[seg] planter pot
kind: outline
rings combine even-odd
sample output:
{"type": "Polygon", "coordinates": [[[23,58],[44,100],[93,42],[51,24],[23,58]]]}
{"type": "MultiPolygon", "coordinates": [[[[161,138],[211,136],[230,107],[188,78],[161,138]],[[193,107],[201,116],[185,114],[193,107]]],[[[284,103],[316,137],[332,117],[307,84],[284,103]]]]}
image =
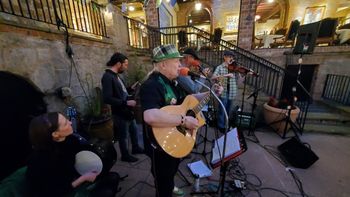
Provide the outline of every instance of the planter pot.
{"type": "MultiPolygon", "coordinates": [[[[263,106],[264,109],[263,112],[266,124],[273,128],[278,134],[282,136],[286,125],[286,121],[282,119],[284,119],[288,113],[288,110],[286,109],[282,109],[269,106],[266,102],[263,106]]],[[[297,106],[295,106],[296,108],[292,110],[291,111],[290,120],[294,123],[299,114],[300,110],[297,106]]],[[[289,130],[290,126],[288,123],[287,127],[287,131],[289,130]]]]}
{"type": "Polygon", "coordinates": [[[113,122],[111,117],[105,119],[99,120],[93,120],[87,121],[84,125],[85,129],[89,135],[90,138],[95,138],[112,141],[114,136],[113,129],[113,122]]]}

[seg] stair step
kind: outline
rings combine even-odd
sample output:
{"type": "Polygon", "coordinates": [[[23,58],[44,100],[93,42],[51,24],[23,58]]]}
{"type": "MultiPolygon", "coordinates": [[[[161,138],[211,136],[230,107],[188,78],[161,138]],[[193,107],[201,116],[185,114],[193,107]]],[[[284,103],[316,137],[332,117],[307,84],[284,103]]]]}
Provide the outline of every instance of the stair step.
{"type": "Polygon", "coordinates": [[[314,124],[305,124],[304,128],[304,132],[312,132],[329,134],[346,135],[350,135],[350,125],[341,126],[337,125],[332,125],[314,124]]]}
{"type": "Polygon", "coordinates": [[[342,115],[344,114],[334,113],[320,113],[310,112],[312,113],[308,113],[307,116],[305,123],[308,124],[330,125],[345,126],[350,126],[350,116],[342,115]]]}
{"type": "Polygon", "coordinates": [[[338,103],[326,100],[321,101],[326,104],[326,105],[330,107],[335,108],[342,111],[350,114],[350,106],[343,105],[338,103]]]}
{"type": "Polygon", "coordinates": [[[307,115],[307,120],[336,120],[342,122],[349,122],[350,120],[350,115],[337,113],[321,113],[309,112],[307,115]]]}

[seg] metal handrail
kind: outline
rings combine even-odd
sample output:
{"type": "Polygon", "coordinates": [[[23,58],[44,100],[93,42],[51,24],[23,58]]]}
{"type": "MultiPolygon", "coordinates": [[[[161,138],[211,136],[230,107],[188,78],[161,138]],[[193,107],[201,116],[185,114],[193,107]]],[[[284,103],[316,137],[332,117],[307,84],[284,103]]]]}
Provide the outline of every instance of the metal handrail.
{"type": "Polygon", "coordinates": [[[34,1],[24,0],[0,0],[0,12],[12,15],[46,23],[56,25],[60,23],[64,24],[69,29],[92,34],[100,36],[107,37],[107,33],[106,28],[104,17],[103,7],[96,3],[92,1],[88,2],[86,1],[68,0],[38,0],[34,1]]]}
{"type": "Polygon", "coordinates": [[[222,63],[223,52],[226,50],[230,50],[235,53],[237,61],[242,65],[254,70],[260,74],[259,78],[247,77],[246,81],[248,85],[254,86],[259,85],[263,92],[271,96],[279,97],[281,92],[281,88],[279,84],[282,84],[284,78],[285,70],[282,68],[246,50],[242,49],[235,45],[221,39],[219,43],[213,43],[213,35],[207,32],[192,26],[178,26],[154,28],[135,20],[125,17],[127,21],[129,32],[129,45],[138,48],[147,48],[151,49],[156,46],[162,44],[174,44],[178,46],[179,50],[190,47],[198,49],[198,54],[201,58],[202,62],[208,65],[214,69],[214,67],[222,63]],[[186,36],[182,39],[178,39],[178,35],[180,31],[184,31],[186,36]],[[144,34],[144,37],[148,39],[146,42],[138,38],[139,34],[144,34]]]}
{"type": "Polygon", "coordinates": [[[322,97],[324,99],[343,104],[344,105],[350,105],[350,76],[338,75],[332,74],[328,74],[327,76],[325,85],[323,90],[322,97]]]}

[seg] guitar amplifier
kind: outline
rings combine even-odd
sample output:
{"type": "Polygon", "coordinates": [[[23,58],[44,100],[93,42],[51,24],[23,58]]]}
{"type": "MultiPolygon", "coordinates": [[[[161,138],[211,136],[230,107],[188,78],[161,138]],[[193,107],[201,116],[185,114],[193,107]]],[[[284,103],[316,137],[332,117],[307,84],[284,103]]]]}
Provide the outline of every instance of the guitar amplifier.
{"type": "Polygon", "coordinates": [[[239,112],[239,111],[233,114],[232,113],[232,117],[230,121],[231,126],[242,128],[250,128],[250,124],[251,124],[251,128],[254,128],[256,123],[254,115],[248,112],[239,112]]]}

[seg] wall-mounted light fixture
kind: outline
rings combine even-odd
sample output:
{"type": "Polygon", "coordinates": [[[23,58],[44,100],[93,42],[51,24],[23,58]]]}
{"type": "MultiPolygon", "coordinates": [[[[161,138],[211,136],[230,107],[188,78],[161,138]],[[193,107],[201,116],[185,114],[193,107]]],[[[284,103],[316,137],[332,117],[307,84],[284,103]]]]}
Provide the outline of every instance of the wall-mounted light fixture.
{"type": "Polygon", "coordinates": [[[273,3],[275,1],[273,0],[267,0],[269,4],[270,3],[273,3]]]}
{"type": "Polygon", "coordinates": [[[259,20],[261,17],[260,15],[256,15],[255,17],[255,21],[259,20]]]}
{"type": "Polygon", "coordinates": [[[130,11],[135,11],[135,7],[133,6],[129,6],[128,9],[130,11]]]}
{"type": "Polygon", "coordinates": [[[198,0],[195,4],[195,10],[197,10],[198,11],[202,9],[202,5],[198,0]]]}

